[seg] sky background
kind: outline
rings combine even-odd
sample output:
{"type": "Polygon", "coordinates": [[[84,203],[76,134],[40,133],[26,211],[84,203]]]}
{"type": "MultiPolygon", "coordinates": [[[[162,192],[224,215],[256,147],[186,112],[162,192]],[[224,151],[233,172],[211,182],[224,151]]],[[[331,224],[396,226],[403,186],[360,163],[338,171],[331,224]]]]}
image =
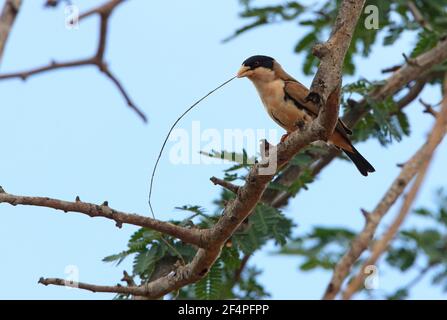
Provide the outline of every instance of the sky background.
{"type": "MultiPolygon", "coordinates": [[[[23,82],[19,80],[1,81],[0,86],[1,103],[0,132],[3,146],[0,161],[0,183],[8,193],[74,200],[78,194],[83,201],[101,203],[106,199],[113,208],[149,215],[147,200],[149,176],[159,149],[171,124],[191,103],[234,74],[244,59],[255,54],[265,54],[275,57],[286,70],[308,86],[312,79],[301,73],[302,57],[293,53],[295,42],[306,31],[295,24],[277,24],[250,32],[224,45],[221,41],[244,23],[238,16],[238,1],[173,0],[168,2],[132,0],[119,7],[111,17],[106,58],[112,71],[118,76],[136,103],[150,118],[146,126],[127,107],[113,84],[92,66],[41,74],[23,82]]],[[[0,205],[0,299],[111,299],[113,295],[87,292],[59,287],[45,287],[36,283],[40,277],[65,277],[65,268],[70,265],[78,266],[80,281],[112,285],[118,283],[124,269],[131,271],[131,259],[117,267],[100,261],[104,256],[121,251],[136,228],[127,226],[117,229],[111,221],[41,208],[0,205]]],[[[315,226],[338,226],[361,230],[364,220],[359,208],[372,210],[399,171],[395,164],[405,162],[423,142],[433,123],[432,117],[422,113],[422,107],[416,102],[408,107],[413,132],[410,138],[384,149],[375,141],[359,144],[358,148],[378,171],[366,179],[348,162],[338,160],[321,173],[309,190],[299,194],[283,212],[297,223],[295,233],[303,233],[315,226]],[[348,193],[350,201],[336,201],[332,199],[346,198],[348,193]]],[[[66,30],[63,6],[53,10],[43,9],[43,1],[25,1],[8,42],[0,72],[20,70],[46,64],[52,59],[60,61],[90,56],[96,50],[98,31],[97,16],[81,22],[78,30],[66,30]]],[[[200,205],[213,212],[212,202],[221,191],[208,180],[213,175],[220,177],[226,165],[171,165],[166,155],[160,163],[152,202],[159,219],[182,218],[187,216],[173,207],[189,204],[200,205]]],[[[247,79],[236,80],[209,98],[182,121],[179,127],[190,131],[192,121],[200,121],[202,129],[278,129],[278,137],[283,133],[264,111],[255,90],[247,79]]],[[[304,273],[298,270],[300,258],[272,256],[273,246],[268,245],[252,259],[251,263],[264,270],[260,280],[275,299],[320,299],[331,273],[317,271],[304,273]]],[[[345,84],[363,77],[370,79],[383,79],[380,70],[402,62],[402,52],[407,52],[415,40],[411,34],[406,34],[396,45],[374,51],[370,58],[357,60],[357,74],[344,79],[345,84]]],[[[447,145],[445,141],[439,148],[423,189],[418,198],[417,205],[433,206],[434,191],[446,182],[447,145]]],[[[386,269],[380,269],[380,291],[386,292],[408,281],[414,274],[402,274],[386,269]]],[[[440,288],[432,288],[428,278],[416,286],[411,298],[444,299],[440,288]]],[[[427,88],[423,93],[424,100],[435,103],[441,99],[439,89],[427,88]]],[[[83,11],[103,1],[73,1],[83,11]]],[[[385,226],[395,213],[397,206],[387,216],[385,226]]],[[[409,219],[408,224],[418,223],[409,219]]]]}

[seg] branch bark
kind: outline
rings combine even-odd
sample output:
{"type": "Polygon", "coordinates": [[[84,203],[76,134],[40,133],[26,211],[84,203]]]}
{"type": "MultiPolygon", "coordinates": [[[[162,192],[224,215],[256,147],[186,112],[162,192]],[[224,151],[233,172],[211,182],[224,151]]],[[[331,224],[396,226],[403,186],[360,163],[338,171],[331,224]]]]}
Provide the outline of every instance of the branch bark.
{"type": "Polygon", "coordinates": [[[21,0],[6,0],[0,15],[0,66],[1,64],[6,43],[13,25],[16,19],[20,9],[22,2],[21,0]]]}
{"type": "MultiPolygon", "coordinates": [[[[60,69],[71,68],[83,66],[96,66],[116,87],[126,102],[129,108],[133,110],[144,122],[147,122],[147,118],[143,111],[139,109],[133,101],[121,82],[118,79],[110,70],[105,61],[104,56],[107,44],[107,38],[109,22],[109,18],[116,7],[127,0],[112,0],[100,6],[92,9],[80,15],[78,19],[82,20],[95,14],[99,16],[100,20],[99,37],[97,49],[93,57],[62,62],[53,61],[46,65],[28,70],[3,74],[0,74],[0,80],[13,79],[17,79],[26,80],[30,77],[35,75],[60,69]]],[[[0,52],[0,59],[1,57],[1,50],[0,52]]],[[[10,2],[13,0],[7,0],[10,2]]]]}
{"type": "MultiPolygon", "coordinates": [[[[447,39],[438,43],[436,47],[424,53],[412,60],[412,64],[406,63],[397,70],[386,80],[384,85],[373,92],[370,93],[368,99],[380,102],[394,95],[411,82],[416,81],[407,94],[397,102],[399,109],[403,108],[416,99],[417,95],[422,91],[423,87],[422,83],[427,83],[434,75],[431,70],[435,66],[447,60],[447,39]]],[[[353,127],[361,120],[370,109],[366,98],[356,103],[342,118],[348,126],[353,127]]],[[[262,200],[278,208],[286,205],[292,196],[288,193],[284,191],[278,191],[268,190],[262,200]]],[[[300,166],[290,166],[283,171],[275,180],[275,182],[285,186],[289,186],[299,178],[302,170],[300,166]]],[[[317,174],[334,160],[340,153],[339,151],[329,148],[327,154],[316,158],[311,166],[315,175],[317,174]]]]}
{"type": "MultiPolygon", "coordinates": [[[[165,276],[138,287],[106,286],[99,286],[82,283],[77,284],[79,288],[94,291],[123,293],[151,298],[158,298],[168,293],[199,280],[205,276],[220,254],[222,248],[227,241],[249,215],[260,200],[268,184],[277,172],[266,169],[273,164],[276,169],[283,167],[296,153],[309,144],[318,140],[326,140],[333,130],[338,117],[339,88],[341,84],[342,68],[345,55],[350,44],[354,29],[365,0],[343,0],[333,31],[328,41],[315,50],[321,60],[320,68],[322,71],[317,72],[316,79],[311,89],[313,93],[310,98],[316,99],[316,103],[321,106],[318,117],[308,126],[300,132],[293,132],[285,142],[270,148],[265,160],[252,166],[243,186],[239,187],[235,199],[227,203],[222,216],[216,224],[205,233],[200,232],[200,243],[208,245],[199,248],[194,258],[186,266],[180,266],[174,271],[165,276]]],[[[63,279],[40,279],[41,284],[65,285],[63,279]]],[[[3,194],[0,198],[13,202],[18,199],[24,200],[20,197],[3,194]]],[[[95,215],[105,216],[104,212],[96,208],[95,215]]],[[[109,212],[107,217],[115,220],[118,216],[109,212]]],[[[153,228],[156,221],[159,229],[161,222],[150,219],[153,228]]],[[[39,204],[45,206],[50,204],[39,198],[39,204]]],[[[90,214],[94,206],[84,209],[90,214]]],[[[120,219],[129,217],[123,214],[120,219]]],[[[73,206],[73,202],[65,205],[73,206]]],[[[167,228],[165,224],[161,225],[167,228]]]]}
{"type": "MultiPolygon", "coordinates": [[[[393,237],[408,211],[416,195],[434,152],[442,140],[446,133],[447,127],[447,100],[445,99],[443,108],[426,142],[413,156],[405,165],[372,213],[366,214],[366,223],[364,228],[352,243],[350,248],[335,267],[333,275],[324,295],[322,299],[334,299],[340,290],[344,280],[348,275],[353,265],[367,248],[373,237],[379,223],[392,206],[404,191],[407,186],[419,172],[418,177],[406,200],[396,221],[382,240],[377,243],[373,250],[372,256],[364,265],[374,264],[381,254],[386,248],[389,242],[393,237]]],[[[363,279],[362,271],[356,278],[346,293],[346,298],[349,298],[360,284],[363,279]]]]}
{"type": "MultiPolygon", "coordinates": [[[[396,218],[381,239],[374,243],[370,256],[363,264],[358,273],[349,284],[342,295],[342,299],[351,299],[354,294],[359,290],[366,277],[365,273],[362,271],[369,265],[374,265],[386,250],[398,231],[400,227],[409,213],[412,205],[424,180],[432,159],[435,149],[446,133],[447,127],[447,96],[444,96],[443,102],[443,106],[436,119],[436,121],[431,134],[428,138],[425,148],[424,160],[423,161],[415,181],[407,194],[396,218]]],[[[446,79],[444,88],[447,89],[447,76],[446,79]]]]}

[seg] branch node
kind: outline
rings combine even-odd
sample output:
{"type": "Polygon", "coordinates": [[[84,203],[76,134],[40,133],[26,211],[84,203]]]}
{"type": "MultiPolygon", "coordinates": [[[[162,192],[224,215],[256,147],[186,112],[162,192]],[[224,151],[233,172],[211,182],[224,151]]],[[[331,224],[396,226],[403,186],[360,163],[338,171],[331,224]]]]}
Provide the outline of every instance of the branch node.
{"type": "Polygon", "coordinates": [[[370,215],[372,214],[368,211],[362,208],[360,209],[362,214],[367,221],[371,220],[370,219],[370,215]]]}
{"type": "Polygon", "coordinates": [[[310,92],[306,98],[305,97],[305,101],[309,102],[308,101],[312,102],[317,105],[320,105],[321,101],[321,96],[316,92],[310,92]]]}
{"type": "Polygon", "coordinates": [[[123,278],[120,280],[126,282],[127,284],[127,286],[134,287],[132,286],[136,286],[135,280],[134,282],[132,275],[131,277],[124,269],[123,274],[123,278]]]}
{"type": "Polygon", "coordinates": [[[318,43],[317,45],[316,43],[312,49],[312,54],[317,57],[317,58],[322,59],[330,53],[330,50],[327,44],[325,43],[318,43]]]}

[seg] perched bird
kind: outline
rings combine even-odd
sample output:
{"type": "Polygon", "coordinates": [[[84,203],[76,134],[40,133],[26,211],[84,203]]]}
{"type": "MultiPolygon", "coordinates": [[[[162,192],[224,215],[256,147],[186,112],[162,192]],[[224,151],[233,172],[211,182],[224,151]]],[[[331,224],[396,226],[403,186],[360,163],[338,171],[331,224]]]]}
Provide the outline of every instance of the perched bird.
{"type": "MultiPolygon", "coordinates": [[[[280,64],[274,59],[267,56],[258,55],[251,57],[244,61],[237,75],[238,78],[246,77],[253,82],[258,92],[266,110],[270,116],[276,123],[288,132],[284,135],[282,141],[292,132],[302,127],[317,117],[319,111],[317,105],[310,101],[305,100],[309,93],[309,91],[306,87],[284,71],[280,64]]],[[[347,136],[353,133],[339,118],[336,127],[328,142],[343,150],[356,166],[362,175],[366,176],[371,172],[375,171],[374,167],[356,150],[347,136]]]]}

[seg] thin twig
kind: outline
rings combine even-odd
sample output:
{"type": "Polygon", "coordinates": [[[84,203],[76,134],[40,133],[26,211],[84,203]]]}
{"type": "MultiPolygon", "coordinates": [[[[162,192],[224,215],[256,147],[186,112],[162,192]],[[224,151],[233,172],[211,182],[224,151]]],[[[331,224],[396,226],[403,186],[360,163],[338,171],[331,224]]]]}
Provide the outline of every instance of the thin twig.
{"type": "Polygon", "coordinates": [[[236,284],[240,281],[242,273],[247,265],[248,262],[252,255],[250,254],[245,254],[242,259],[239,268],[235,271],[233,279],[234,286],[236,284]]]}
{"type": "Polygon", "coordinates": [[[421,98],[419,101],[424,107],[424,113],[430,114],[434,117],[436,118],[438,114],[438,112],[434,110],[433,106],[431,104],[427,103],[421,98]]]}
{"type": "Polygon", "coordinates": [[[409,0],[408,2],[407,0],[407,6],[417,23],[419,23],[421,27],[425,28],[428,30],[432,31],[433,29],[430,23],[425,19],[423,15],[419,9],[413,1],[409,0]]]}
{"type": "Polygon", "coordinates": [[[107,205],[99,205],[83,202],[78,198],[73,202],[59,200],[46,197],[30,197],[13,195],[5,192],[1,192],[2,188],[0,191],[0,203],[8,203],[14,206],[18,205],[35,206],[50,208],[67,212],[75,212],[84,214],[93,217],[103,217],[114,221],[119,228],[124,224],[129,224],[151,229],[177,238],[187,243],[195,244],[200,247],[205,247],[208,245],[202,241],[202,233],[207,232],[206,229],[202,230],[185,228],[177,225],[134,214],[125,213],[111,208],[107,205]]]}
{"type": "Polygon", "coordinates": [[[237,186],[227,181],[217,178],[213,176],[213,177],[210,178],[211,182],[213,182],[214,185],[219,185],[228,190],[236,194],[237,194],[239,190],[239,186],[237,186]]]}
{"type": "Polygon", "coordinates": [[[107,42],[108,27],[109,23],[109,18],[115,8],[127,0],[112,0],[98,7],[92,9],[83,14],[80,15],[79,19],[81,20],[97,13],[100,19],[99,38],[97,50],[93,56],[89,58],[60,62],[53,61],[46,65],[28,70],[3,74],[0,74],[0,80],[12,79],[16,78],[26,80],[30,77],[38,74],[66,68],[71,68],[83,66],[96,66],[116,87],[125,100],[129,108],[133,110],[144,122],[147,122],[147,118],[143,111],[139,109],[133,101],[121,82],[113,74],[108,67],[104,59],[107,42]]]}

